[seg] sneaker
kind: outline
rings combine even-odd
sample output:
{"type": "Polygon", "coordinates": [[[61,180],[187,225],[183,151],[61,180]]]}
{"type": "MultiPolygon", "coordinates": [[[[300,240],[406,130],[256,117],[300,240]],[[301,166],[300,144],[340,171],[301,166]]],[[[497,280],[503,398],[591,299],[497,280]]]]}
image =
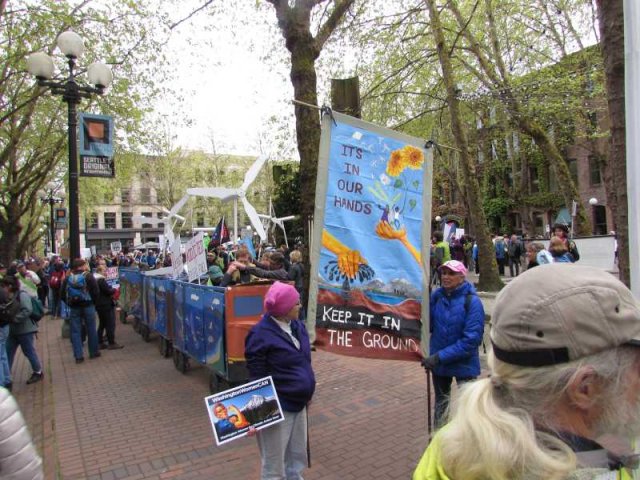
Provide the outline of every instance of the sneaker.
{"type": "Polygon", "coordinates": [[[84,358],[82,357],[78,358],[76,358],[75,361],[76,364],[80,364],[84,362],[84,358]]]}
{"type": "Polygon", "coordinates": [[[113,343],[115,344],[109,344],[107,348],[109,350],[113,350],[125,348],[123,347],[125,346],[117,343],[113,343]]]}
{"type": "Polygon", "coordinates": [[[107,349],[109,348],[109,344],[107,342],[103,342],[98,344],[98,348],[101,350],[107,349]]]}
{"type": "Polygon", "coordinates": [[[101,355],[101,354],[99,351],[95,353],[96,354],[90,355],[90,357],[91,359],[100,357],[101,355]]]}
{"type": "Polygon", "coordinates": [[[27,381],[26,384],[32,384],[42,380],[43,377],[43,373],[41,372],[37,373],[35,371],[27,381]]]}

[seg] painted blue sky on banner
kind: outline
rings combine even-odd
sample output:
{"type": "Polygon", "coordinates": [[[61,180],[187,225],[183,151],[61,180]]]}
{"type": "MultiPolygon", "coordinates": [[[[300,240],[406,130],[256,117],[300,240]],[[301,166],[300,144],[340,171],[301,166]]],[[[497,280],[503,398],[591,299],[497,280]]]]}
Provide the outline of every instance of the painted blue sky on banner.
{"type": "Polygon", "coordinates": [[[320,258],[319,273],[325,282],[338,286],[342,283],[338,277],[330,278],[331,270],[335,273],[336,245],[352,250],[357,250],[373,271],[371,278],[356,278],[354,284],[365,284],[375,279],[387,285],[392,281],[405,280],[420,292],[423,280],[420,263],[423,183],[425,155],[423,150],[405,142],[338,122],[332,125],[327,192],[324,223],[325,231],[332,236],[332,249],[327,248],[324,236],[320,258]]]}

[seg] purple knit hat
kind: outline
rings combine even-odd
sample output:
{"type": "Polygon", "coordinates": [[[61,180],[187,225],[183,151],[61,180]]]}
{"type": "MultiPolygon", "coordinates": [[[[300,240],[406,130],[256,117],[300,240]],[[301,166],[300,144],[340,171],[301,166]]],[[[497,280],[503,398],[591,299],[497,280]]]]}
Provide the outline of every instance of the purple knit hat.
{"type": "Polygon", "coordinates": [[[266,294],[264,300],[264,307],[266,312],[276,317],[282,316],[289,312],[299,301],[300,297],[296,289],[291,285],[280,282],[275,282],[269,289],[266,294]]]}

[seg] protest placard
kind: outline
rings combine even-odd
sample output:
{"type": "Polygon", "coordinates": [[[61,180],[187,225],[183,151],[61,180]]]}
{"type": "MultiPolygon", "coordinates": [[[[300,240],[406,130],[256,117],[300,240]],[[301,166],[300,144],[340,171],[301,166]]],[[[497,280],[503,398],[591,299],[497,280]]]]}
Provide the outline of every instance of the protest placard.
{"type": "Polygon", "coordinates": [[[185,247],[185,252],[188,277],[189,282],[207,273],[206,252],[203,242],[203,232],[199,232],[198,234],[188,241],[185,247]]]}
{"type": "Polygon", "coordinates": [[[181,275],[183,271],[183,263],[181,249],[181,240],[179,235],[178,235],[171,246],[171,256],[173,273],[172,275],[173,279],[177,279],[181,275]]]}
{"type": "Polygon", "coordinates": [[[122,251],[122,245],[120,241],[113,241],[115,242],[111,242],[110,246],[113,254],[116,254],[122,251]]]}
{"type": "Polygon", "coordinates": [[[260,430],[283,421],[284,417],[271,376],[263,378],[205,397],[205,402],[217,446],[247,435],[250,427],[260,430]]]}

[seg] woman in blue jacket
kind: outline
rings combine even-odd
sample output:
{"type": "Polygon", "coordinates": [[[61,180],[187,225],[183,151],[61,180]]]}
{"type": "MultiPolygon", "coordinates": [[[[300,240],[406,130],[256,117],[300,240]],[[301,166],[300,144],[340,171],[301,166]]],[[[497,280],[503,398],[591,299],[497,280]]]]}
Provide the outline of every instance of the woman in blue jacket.
{"type": "Polygon", "coordinates": [[[281,479],[302,480],[301,473],[307,464],[307,419],[306,406],[310,401],[315,389],[315,377],[311,365],[311,353],[309,339],[303,322],[298,319],[301,306],[299,295],[294,286],[276,281],[268,290],[264,301],[265,313],[259,323],[252,327],[245,341],[245,356],[251,380],[271,376],[284,414],[284,421],[256,432],[262,462],[261,479],[281,479]]]}
{"type": "Polygon", "coordinates": [[[482,303],[476,294],[475,287],[464,278],[468,271],[462,262],[452,260],[443,264],[440,268],[442,287],[432,292],[430,300],[430,356],[422,360],[424,368],[432,371],[435,399],[435,410],[434,414],[436,428],[441,427],[446,421],[445,415],[454,377],[458,385],[476,378],[480,373],[480,364],[478,348],[482,341],[484,326],[484,311],[482,303]]]}

